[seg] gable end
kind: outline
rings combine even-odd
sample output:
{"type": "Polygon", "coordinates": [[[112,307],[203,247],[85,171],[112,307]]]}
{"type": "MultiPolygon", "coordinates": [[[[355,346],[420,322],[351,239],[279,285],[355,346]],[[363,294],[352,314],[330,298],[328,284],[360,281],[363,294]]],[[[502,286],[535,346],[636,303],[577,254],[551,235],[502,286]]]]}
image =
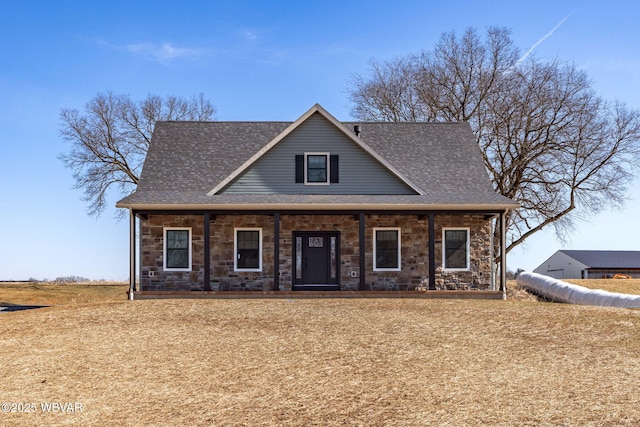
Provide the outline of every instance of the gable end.
{"type": "Polygon", "coordinates": [[[320,111],[314,111],[292,129],[293,125],[276,138],[277,143],[271,143],[255,155],[225,181],[224,185],[219,185],[207,195],[220,194],[341,194],[414,195],[421,194],[409,182],[394,172],[391,165],[381,160],[380,156],[362,142],[342,125],[337,126],[333,121],[320,111]]]}

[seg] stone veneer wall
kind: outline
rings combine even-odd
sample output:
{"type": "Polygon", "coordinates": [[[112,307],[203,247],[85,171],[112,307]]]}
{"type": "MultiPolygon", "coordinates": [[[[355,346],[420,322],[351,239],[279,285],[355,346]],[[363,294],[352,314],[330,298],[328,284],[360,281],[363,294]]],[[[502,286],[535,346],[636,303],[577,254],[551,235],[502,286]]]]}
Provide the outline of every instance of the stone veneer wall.
{"type": "Polygon", "coordinates": [[[398,216],[390,215],[367,215],[365,221],[366,252],[365,256],[366,278],[366,290],[415,290],[428,276],[428,218],[411,215],[398,216]],[[401,233],[400,239],[401,245],[401,271],[373,271],[373,255],[374,228],[385,228],[401,227],[401,233]]]}
{"type": "Polygon", "coordinates": [[[491,220],[486,220],[483,215],[436,215],[435,234],[436,290],[490,290],[492,285],[492,268],[493,264],[491,220]],[[448,272],[443,270],[442,249],[442,231],[443,227],[468,227],[470,242],[470,271],[452,271],[448,272]]]}
{"type": "MultiPolygon", "coordinates": [[[[274,231],[272,215],[212,215],[210,231],[211,275],[211,290],[273,290],[274,231]],[[262,228],[263,248],[262,272],[234,272],[234,228],[262,228]]],[[[149,215],[148,219],[141,221],[142,252],[141,257],[141,290],[202,290],[204,283],[204,228],[202,215],[149,215]],[[163,227],[192,227],[192,272],[163,272],[163,227]]],[[[428,217],[413,215],[367,215],[365,221],[366,253],[365,258],[366,274],[365,281],[367,290],[411,290],[428,288],[428,217]],[[373,272],[373,231],[374,227],[401,227],[401,259],[402,271],[373,272]]],[[[489,289],[492,281],[491,222],[482,215],[435,215],[436,285],[437,289],[489,289]],[[442,268],[442,227],[470,227],[471,266],[469,271],[444,272],[442,268]]],[[[280,290],[291,290],[293,269],[292,231],[340,231],[340,277],[341,290],[357,290],[359,282],[359,216],[349,215],[286,215],[282,214],[280,228],[280,290]],[[351,276],[352,270],[357,277],[351,276]]]]}
{"type": "Polygon", "coordinates": [[[358,290],[359,277],[351,277],[351,271],[356,271],[359,275],[359,219],[353,215],[282,215],[280,230],[280,253],[281,289],[292,290],[293,260],[293,242],[292,237],[293,231],[340,231],[340,290],[358,290]]]}
{"type": "Polygon", "coordinates": [[[204,224],[202,215],[149,215],[147,220],[141,220],[141,272],[140,285],[142,291],[149,290],[178,291],[201,290],[204,284],[204,224]],[[192,270],[187,272],[164,271],[163,267],[164,227],[190,227],[192,231],[192,270]]]}
{"type": "MultiPolygon", "coordinates": [[[[428,289],[428,259],[429,253],[428,230],[428,217],[411,215],[407,216],[369,215],[366,220],[366,265],[367,275],[366,279],[367,289],[378,290],[405,290],[428,289]],[[401,271],[381,272],[373,271],[373,227],[401,227],[401,271]]],[[[492,285],[491,222],[482,215],[435,215],[435,241],[436,290],[469,290],[473,289],[484,290],[490,289],[492,285]],[[442,255],[442,233],[444,227],[468,227],[470,243],[470,269],[466,271],[444,271],[442,255]]]]}
{"type": "Polygon", "coordinates": [[[274,236],[274,217],[269,215],[217,215],[211,222],[210,230],[211,236],[211,290],[254,291],[269,291],[273,289],[274,236]],[[240,272],[234,271],[234,228],[262,228],[262,272],[240,272]]]}

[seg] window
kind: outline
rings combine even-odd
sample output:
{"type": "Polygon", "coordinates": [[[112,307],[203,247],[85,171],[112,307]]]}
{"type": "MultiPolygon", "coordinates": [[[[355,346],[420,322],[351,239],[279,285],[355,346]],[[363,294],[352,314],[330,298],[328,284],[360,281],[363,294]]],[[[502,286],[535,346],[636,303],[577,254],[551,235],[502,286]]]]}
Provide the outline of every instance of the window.
{"type": "Polygon", "coordinates": [[[443,231],[443,268],[446,270],[469,270],[469,228],[445,228],[443,231]]]}
{"type": "Polygon", "coordinates": [[[295,155],[295,183],[303,183],[307,185],[326,185],[339,182],[338,167],[339,160],[338,155],[332,155],[328,153],[306,153],[303,155],[295,155]]]}
{"type": "Polygon", "coordinates": [[[374,228],[374,271],[400,271],[400,246],[400,228],[374,228]]]}
{"type": "Polygon", "coordinates": [[[235,263],[234,267],[236,271],[262,271],[262,229],[247,229],[237,228],[235,231],[234,251],[235,255],[235,263]]]}
{"type": "Polygon", "coordinates": [[[191,271],[191,259],[192,255],[191,246],[191,228],[164,228],[163,265],[165,271],[191,271]]]}
{"type": "Polygon", "coordinates": [[[306,168],[305,181],[306,183],[317,184],[328,183],[328,154],[320,153],[314,154],[305,154],[305,164],[306,168]]]}

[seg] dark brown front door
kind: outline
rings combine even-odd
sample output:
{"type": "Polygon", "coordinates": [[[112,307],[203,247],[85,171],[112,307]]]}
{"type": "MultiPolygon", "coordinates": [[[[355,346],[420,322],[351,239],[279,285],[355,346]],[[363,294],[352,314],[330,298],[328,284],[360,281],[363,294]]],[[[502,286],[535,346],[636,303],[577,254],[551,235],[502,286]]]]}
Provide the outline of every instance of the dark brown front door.
{"type": "Polygon", "coordinates": [[[293,256],[295,269],[295,274],[293,286],[293,290],[339,290],[339,232],[294,232],[293,256]]]}

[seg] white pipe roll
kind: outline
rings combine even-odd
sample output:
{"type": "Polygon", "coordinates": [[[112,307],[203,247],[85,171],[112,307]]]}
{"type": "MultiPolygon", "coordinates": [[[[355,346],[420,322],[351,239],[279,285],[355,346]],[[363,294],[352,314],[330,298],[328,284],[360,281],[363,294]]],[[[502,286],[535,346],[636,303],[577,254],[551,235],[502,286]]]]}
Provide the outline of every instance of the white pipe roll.
{"type": "Polygon", "coordinates": [[[640,295],[633,295],[609,292],[602,290],[595,290],[572,284],[540,274],[527,272],[521,272],[517,278],[517,283],[525,289],[544,297],[557,302],[585,305],[603,306],[628,308],[635,307],[640,307],[640,295]]]}

